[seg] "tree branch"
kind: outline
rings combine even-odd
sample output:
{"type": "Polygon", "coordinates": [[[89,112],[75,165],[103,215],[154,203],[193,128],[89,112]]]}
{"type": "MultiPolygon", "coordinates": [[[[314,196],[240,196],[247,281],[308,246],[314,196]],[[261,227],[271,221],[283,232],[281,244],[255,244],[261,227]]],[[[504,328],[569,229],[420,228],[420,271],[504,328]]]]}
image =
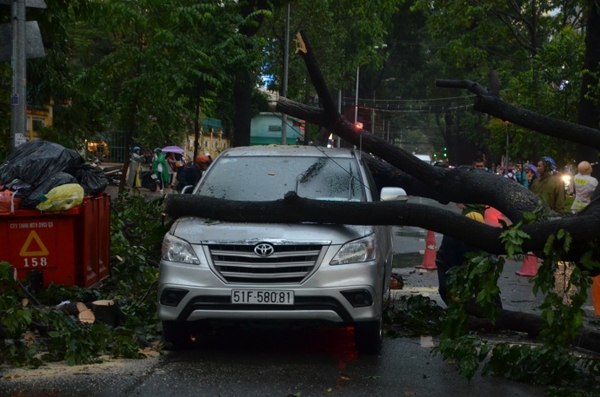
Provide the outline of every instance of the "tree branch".
{"type": "MultiPolygon", "coordinates": [[[[184,216],[196,216],[208,219],[235,222],[264,223],[293,223],[312,222],[325,224],[384,225],[407,226],[415,226],[452,236],[472,246],[493,254],[507,254],[504,245],[499,239],[502,229],[484,224],[450,211],[428,205],[403,202],[379,202],[371,203],[349,202],[333,202],[303,198],[290,191],[284,199],[267,202],[235,201],[196,195],[167,195],[163,201],[164,225],[170,228],[175,219],[184,216]]],[[[563,229],[571,233],[573,247],[578,244],[586,248],[591,236],[600,236],[600,222],[596,222],[600,214],[600,201],[595,201],[578,215],[538,222],[533,224],[523,226],[522,230],[531,236],[523,244],[523,252],[542,251],[549,236],[563,229]]],[[[564,259],[579,260],[584,251],[584,248],[572,250],[569,257],[564,259]]]]}
{"type": "Polygon", "coordinates": [[[595,148],[600,150],[600,131],[596,129],[573,123],[541,115],[509,104],[491,95],[478,84],[467,80],[436,80],[436,86],[439,87],[467,89],[477,95],[478,97],[474,105],[475,110],[544,134],[550,136],[578,143],[595,148]]]}

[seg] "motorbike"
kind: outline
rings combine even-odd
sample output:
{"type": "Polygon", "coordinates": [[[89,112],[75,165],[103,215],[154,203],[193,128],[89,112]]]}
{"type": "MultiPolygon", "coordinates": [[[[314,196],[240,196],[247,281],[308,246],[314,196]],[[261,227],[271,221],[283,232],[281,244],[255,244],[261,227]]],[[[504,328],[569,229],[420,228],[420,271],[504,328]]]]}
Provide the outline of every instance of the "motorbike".
{"type": "Polygon", "coordinates": [[[142,171],[140,174],[140,180],[141,186],[147,189],[152,192],[156,191],[158,187],[158,179],[155,173],[151,170],[145,170],[147,171],[142,171]]]}
{"type": "Polygon", "coordinates": [[[121,178],[122,170],[122,166],[117,165],[117,166],[106,167],[102,168],[102,170],[107,178],[110,184],[117,186],[119,186],[121,178]]]}

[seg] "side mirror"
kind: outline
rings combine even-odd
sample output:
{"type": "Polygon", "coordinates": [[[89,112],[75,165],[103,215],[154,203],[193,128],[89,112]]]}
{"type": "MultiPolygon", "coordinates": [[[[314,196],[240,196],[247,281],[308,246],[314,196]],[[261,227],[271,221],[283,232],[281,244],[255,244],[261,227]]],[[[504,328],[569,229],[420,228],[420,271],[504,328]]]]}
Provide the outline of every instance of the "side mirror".
{"type": "Polygon", "coordinates": [[[401,188],[395,187],[385,187],[381,190],[380,197],[380,201],[407,201],[408,197],[405,190],[401,188]]]}

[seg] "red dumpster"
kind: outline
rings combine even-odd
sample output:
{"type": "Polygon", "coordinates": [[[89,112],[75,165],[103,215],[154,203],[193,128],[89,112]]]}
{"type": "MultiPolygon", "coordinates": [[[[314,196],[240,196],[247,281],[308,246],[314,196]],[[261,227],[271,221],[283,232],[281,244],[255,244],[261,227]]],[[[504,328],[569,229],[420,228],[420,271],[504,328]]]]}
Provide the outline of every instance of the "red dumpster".
{"type": "Polygon", "coordinates": [[[50,213],[34,210],[16,210],[12,213],[8,212],[0,212],[0,261],[7,261],[17,269],[17,278],[27,278],[30,272],[41,273],[44,288],[52,283],[69,286],[91,287],[107,277],[109,272],[110,220],[110,196],[103,194],[85,197],[83,204],[66,211],[50,213]]]}

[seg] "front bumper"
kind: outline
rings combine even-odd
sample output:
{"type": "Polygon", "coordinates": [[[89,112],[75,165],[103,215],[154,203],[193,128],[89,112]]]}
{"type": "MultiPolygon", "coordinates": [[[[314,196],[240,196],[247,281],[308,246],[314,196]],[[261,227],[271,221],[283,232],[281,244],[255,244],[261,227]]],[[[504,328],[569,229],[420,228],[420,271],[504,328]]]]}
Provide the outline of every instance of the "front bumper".
{"type": "Polygon", "coordinates": [[[245,284],[227,284],[217,277],[209,267],[162,261],[160,270],[158,316],[162,321],[244,320],[321,321],[342,324],[349,324],[359,321],[367,321],[380,319],[382,312],[383,267],[376,262],[351,265],[323,266],[302,284],[271,284],[267,285],[245,284]],[[234,289],[285,290],[294,292],[294,305],[238,304],[231,303],[231,292],[234,289]]]}

